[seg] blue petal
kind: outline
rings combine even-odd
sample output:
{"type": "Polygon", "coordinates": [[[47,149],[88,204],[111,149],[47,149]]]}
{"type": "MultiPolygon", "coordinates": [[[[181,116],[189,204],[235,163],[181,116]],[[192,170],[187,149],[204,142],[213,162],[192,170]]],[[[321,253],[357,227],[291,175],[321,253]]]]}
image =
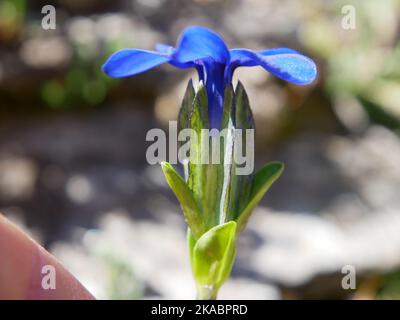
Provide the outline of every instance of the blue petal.
{"type": "Polygon", "coordinates": [[[303,85],[309,84],[316,78],[317,70],[315,63],[309,58],[291,49],[285,48],[278,48],[276,49],[272,49],[256,52],[245,49],[234,49],[230,51],[231,57],[231,61],[230,66],[233,73],[233,68],[241,66],[254,66],[259,65],[276,76],[282,79],[296,84],[303,85]]]}
{"type": "Polygon", "coordinates": [[[138,74],[153,68],[159,65],[170,61],[170,57],[168,55],[156,52],[144,50],[134,49],[123,49],[113,54],[105,63],[102,67],[103,71],[109,76],[117,78],[130,76],[138,74]]]}
{"type": "Polygon", "coordinates": [[[185,29],[183,32],[178,43],[176,51],[173,56],[174,60],[181,63],[192,62],[206,58],[211,58],[216,62],[224,64],[229,62],[229,51],[223,39],[216,33],[209,29],[204,27],[195,26],[185,29]]]}
{"type": "MultiPolygon", "coordinates": [[[[169,56],[173,55],[176,51],[176,49],[170,45],[158,43],[159,44],[156,44],[155,48],[158,52],[169,55],[169,56]]],[[[175,67],[183,69],[197,67],[197,65],[193,62],[182,63],[174,60],[171,60],[169,63],[175,67]]]]}
{"type": "MultiPolygon", "coordinates": [[[[252,55],[242,53],[244,52],[242,51],[249,51],[251,50],[243,49],[234,49],[230,50],[230,58],[231,64],[235,64],[237,66],[255,66],[260,65],[253,59],[252,55]]],[[[274,49],[270,49],[259,51],[256,52],[256,53],[267,56],[269,55],[282,54],[298,54],[298,52],[292,49],[288,48],[272,48],[274,49]]]]}
{"type": "Polygon", "coordinates": [[[158,43],[155,46],[155,48],[158,52],[170,55],[174,53],[175,49],[174,47],[166,44],[158,43]]]}
{"type": "Polygon", "coordinates": [[[273,48],[269,49],[263,50],[256,52],[258,53],[265,56],[269,55],[284,54],[299,54],[297,51],[289,48],[273,48]]]}

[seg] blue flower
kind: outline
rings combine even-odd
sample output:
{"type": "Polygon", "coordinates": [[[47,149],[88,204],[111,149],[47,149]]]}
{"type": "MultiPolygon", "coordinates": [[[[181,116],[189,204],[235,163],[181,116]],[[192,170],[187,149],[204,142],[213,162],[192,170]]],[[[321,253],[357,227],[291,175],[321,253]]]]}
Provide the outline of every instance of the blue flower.
{"type": "Polygon", "coordinates": [[[224,90],[227,85],[231,84],[234,71],[237,67],[244,66],[248,67],[260,66],[281,79],[300,85],[310,84],[315,79],[317,72],[315,63],[309,58],[292,49],[284,48],[278,48],[259,51],[254,51],[246,49],[228,49],[223,39],[215,32],[204,27],[192,26],[183,31],[176,47],[160,44],[156,46],[156,51],[151,51],[136,49],[123,49],[113,54],[103,65],[103,71],[110,76],[117,78],[131,76],[144,72],[164,63],[168,63],[179,68],[196,68],[200,79],[206,86],[208,101],[210,127],[215,128],[220,127],[224,95],[224,90]]]}

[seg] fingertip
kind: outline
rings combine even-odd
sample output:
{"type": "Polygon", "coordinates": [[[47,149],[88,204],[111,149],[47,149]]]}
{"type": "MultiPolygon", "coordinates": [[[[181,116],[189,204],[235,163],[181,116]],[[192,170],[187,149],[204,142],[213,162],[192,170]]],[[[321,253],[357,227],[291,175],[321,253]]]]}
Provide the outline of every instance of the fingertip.
{"type": "Polygon", "coordinates": [[[81,285],[79,281],[70,274],[54,257],[7,219],[0,214],[0,299],[93,299],[93,296],[81,285]]]}

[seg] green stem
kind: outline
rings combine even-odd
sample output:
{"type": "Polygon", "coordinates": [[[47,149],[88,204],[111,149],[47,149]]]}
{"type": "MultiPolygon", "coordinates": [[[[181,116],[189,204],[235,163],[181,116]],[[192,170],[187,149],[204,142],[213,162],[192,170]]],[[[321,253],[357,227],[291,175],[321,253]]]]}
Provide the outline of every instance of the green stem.
{"type": "Polygon", "coordinates": [[[197,288],[197,300],[216,300],[217,296],[218,290],[216,287],[212,286],[202,285],[198,285],[197,288]]]}

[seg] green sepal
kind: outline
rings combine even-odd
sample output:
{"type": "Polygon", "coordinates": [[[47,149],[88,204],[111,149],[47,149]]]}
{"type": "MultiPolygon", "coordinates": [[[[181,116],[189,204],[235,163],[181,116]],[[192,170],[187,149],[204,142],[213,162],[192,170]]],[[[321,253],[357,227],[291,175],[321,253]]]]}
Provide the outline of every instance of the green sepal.
{"type": "MultiPolygon", "coordinates": [[[[181,106],[178,116],[178,133],[182,130],[190,127],[190,119],[193,112],[193,106],[195,95],[195,91],[194,89],[192,80],[189,80],[185,93],[181,106]]],[[[181,141],[178,141],[179,146],[180,146],[185,143],[181,141]]]]}
{"type": "Polygon", "coordinates": [[[189,227],[187,230],[187,240],[189,252],[189,257],[191,266],[193,269],[193,249],[197,241],[193,235],[193,234],[189,227]]]}
{"type": "Polygon", "coordinates": [[[236,234],[236,222],[232,221],[215,226],[202,235],[196,242],[192,248],[191,256],[193,273],[196,280],[199,291],[207,290],[216,293],[223,283],[229,277],[233,264],[236,252],[235,238],[236,234]]]}
{"type": "Polygon", "coordinates": [[[251,191],[250,195],[250,199],[247,203],[243,211],[242,210],[237,219],[237,231],[239,232],[243,230],[246,225],[249,218],[252,212],[255,207],[260,201],[264,195],[271,186],[279,177],[282,173],[284,169],[283,163],[277,162],[272,162],[267,164],[255,174],[252,183],[251,191]]]}
{"type": "MultiPolygon", "coordinates": [[[[245,149],[246,151],[246,130],[254,130],[254,122],[247,94],[241,82],[238,82],[235,92],[234,99],[234,121],[235,129],[241,130],[242,135],[241,138],[241,148],[239,148],[239,136],[234,136],[234,156],[236,152],[242,154],[245,149]]],[[[229,205],[229,219],[236,220],[240,213],[244,209],[245,205],[249,200],[252,186],[253,172],[247,175],[238,175],[237,172],[238,165],[233,160],[231,171],[231,181],[229,205]]]]}
{"type": "Polygon", "coordinates": [[[203,144],[207,142],[202,140],[201,129],[208,129],[208,106],[206,89],[203,84],[200,84],[194,99],[192,113],[190,117],[190,128],[195,131],[197,140],[191,138],[190,151],[190,155],[188,184],[193,193],[196,200],[201,210],[203,209],[202,202],[204,194],[205,176],[205,172],[206,166],[201,164],[202,160],[202,155],[204,148],[203,144]]]}
{"type": "Polygon", "coordinates": [[[232,85],[227,85],[224,92],[224,98],[223,111],[220,132],[220,163],[218,166],[218,173],[221,177],[222,182],[221,189],[221,194],[219,202],[219,218],[217,223],[221,224],[229,220],[229,203],[231,188],[231,178],[234,142],[234,100],[234,93],[232,85]],[[222,132],[226,133],[222,136],[222,132]]]}
{"type": "Polygon", "coordinates": [[[220,203],[223,181],[223,172],[219,169],[220,165],[210,163],[212,158],[210,142],[207,130],[201,131],[204,129],[209,129],[208,112],[208,102],[206,88],[200,84],[195,97],[193,107],[193,111],[190,120],[190,128],[196,131],[197,141],[191,140],[188,186],[192,191],[202,213],[204,218],[204,223],[207,229],[217,224],[219,215],[220,203]]]}
{"type": "Polygon", "coordinates": [[[175,170],[172,165],[167,162],[162,162],[161,166],[167,182],[170,187],[174,192],[181,206],[185,219],[187,223],[191,229],[195,237],[198,238],[204,233],[204,226],[203,221],[200,210],[193,196],[193,194],[184,180],[175,170]]]}

